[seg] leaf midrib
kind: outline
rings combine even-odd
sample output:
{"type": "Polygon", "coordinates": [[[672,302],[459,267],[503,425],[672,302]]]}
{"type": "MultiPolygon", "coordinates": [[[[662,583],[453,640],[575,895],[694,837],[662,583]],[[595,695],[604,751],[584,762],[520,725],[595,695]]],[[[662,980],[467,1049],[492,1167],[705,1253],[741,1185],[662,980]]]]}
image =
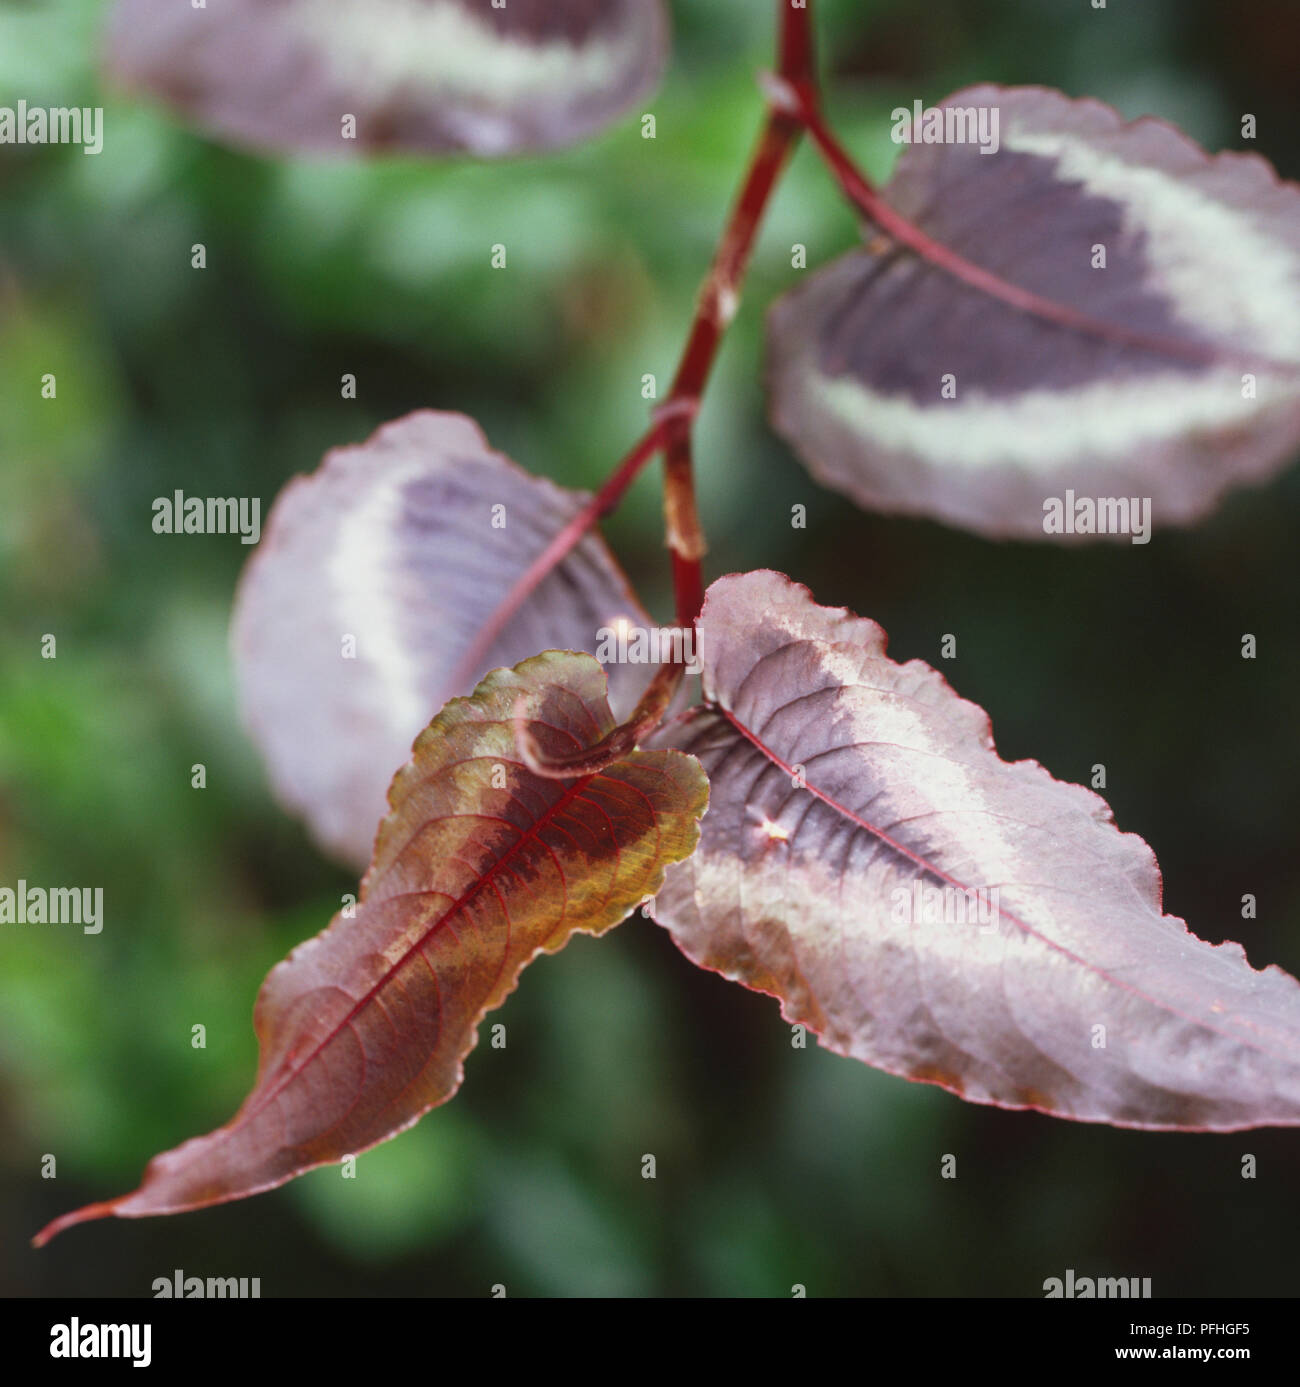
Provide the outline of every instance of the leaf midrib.
{"type": "MultiPolygon", "coordinates": [[[[1013,912],[999,909],[999,915],[1008,919],[1027,935],[1104,982],[1136,997],[1157,1010],[1221,1037],[1228,1043],[1241,1046],[1274,1059],[1274,1052],[1240,1035],[1221,1030],[1199,1016],[1189,1015],[1166,1002],[1150,995],[1132,984],[1109,973],[1045,934],[1013,912]]],[[[964,892],[973,889],[911,849],[810,782],[803,776],[801,780],[805,790],[847,820],[871,835],[917,867],[964,892]]],[[[728,708],[720,704],[708,705],[722,715],[733,728],[795,783],[795,770],[728,708]]],[[[1213,947],[1196,936],[1181,922],[1188,936],[1207,947],[1213,947]]]]}

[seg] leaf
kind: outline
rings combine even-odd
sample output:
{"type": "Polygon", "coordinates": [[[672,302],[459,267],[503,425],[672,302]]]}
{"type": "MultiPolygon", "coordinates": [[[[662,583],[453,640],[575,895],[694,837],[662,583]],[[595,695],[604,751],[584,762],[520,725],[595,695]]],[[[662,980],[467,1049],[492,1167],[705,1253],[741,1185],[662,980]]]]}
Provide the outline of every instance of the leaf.
{"type": "Polygon", "coordinates": [[[362,1151],[402,1131],[458,1089],[479,1021],[514,989],[520,971],[540,952],[556,953],[576,931],[597,935],[619,922],[662,882],[663,868],[693,850],[708,784],[696,761],[673,750],[635,751],[598,774],[567,782],[537,778],[524,768],[515,752],[513,719],[518,711],[553,754],[591,744],[614,727],[600,664],[585,654],[550,652],[488,675],[471,697],[453,700],[428,726],[390,789],[391,811],[381,828],[353,919],[340,912],[323,934],[301,946],[267,976],[253,1015],[261,1053],[256,1086],[230,1124],[153,1159],[137,1192],[63,1216],[38,1235],[37,1246],[72,1224],[109,1215],[137,1217],[195,1209],[268,1190],[310,1169],[362,1151]]]}
{"type": "Polygon", "coordinates": [[[818,1032],[825,1047],[904,1077],[936,1083],[972,1101],[1134,1127],[1224,1130],[1300,1122],[1300,984],[1276,967],[1254,971],[1239,944],[1208,945],[1161,911],[1161,880],[1155,857],[1139,837],[1117,831],[1105,801],[1085,788],[1056,781],[1036,761],[1001,762],[984,711],[958,697],[939,674],[919,660],[900,665],[887,658],[882,628],[849,612],[816,606],[806,589],[771,571],[724,578],[711,585],[698,631],[707,707],[665,738],[698,757],[711,779],[710,803],[696,854],[672,870],[656,900],[656,916],[692,961],[780,999],[784,1017],[818,1032]]]}
{"type": "MultiPolygon", "coordinates": [[[[1085,538],[1126,521],[1116,508],[1093,506],[1091,535],[1087,502],[1135,497],[1155,525],[1187,525],[1208,513],[1230,486],[1264,480],[1285,465],[1300,443],[1300,318],[1291,310],[1300,293],[1300,191],[1253,154],[1208,155],[1176,129],[1150,118],[1128,124],[1096,100],[1073,101],[1046,89],[979,86],[952,95],[941,106],[997,116],[998,152],[982,153],[979,143],[909,144],[884,194],[889,204],[927,237],[1008,285],[1052,301],[1073,325],[1017,309],[883,236],[831,264],[776,304],[769,319],[769,375],[773,420],[818,479],[872,510],[928,516],[993,537],[1054,538],[1045,523],[1085,538]]],[[[1141,522],[1130,514],[1118,537],[1127,542],[1141,522]]]]}
{"type": "MultiPolygon", "coordinates": [[[[305,818],[323,847],[359,869],[367,863],[392,773],[406,760],[413,738],[450,696],[467,693],[485,671],[551,648],[597,649],[599,630],[623,620],[649,625],[601,538],[590,533],[540,585],[458,687],[455,678],[479,631],[512,584],[588,498],[529,475],[490,447],[476,423],[461,414],[421,411],[384,426],[362,445],[331,450],[316,473],[293,480],[275,501],[262,542],[242,577],[232,625],[242,709],[284,804],[305,818]]],[[[615,704],[633,700],[646,674],[635,666],[613,666],[615,704]]]]}
{"type": "Polygon", "coordinates": [[[512,0],[500,9],[483,0],[219,0],[199,9],[171,0],[117,0],[108,34],[109,66],[124,83],[154,93],[197,125],[226,140],[268,151],[319,151],[346,154],[369,148],[496,156],[569,144],[605,126],[656,85],[668,53],[668,21],[662,0],[512,0]]]}

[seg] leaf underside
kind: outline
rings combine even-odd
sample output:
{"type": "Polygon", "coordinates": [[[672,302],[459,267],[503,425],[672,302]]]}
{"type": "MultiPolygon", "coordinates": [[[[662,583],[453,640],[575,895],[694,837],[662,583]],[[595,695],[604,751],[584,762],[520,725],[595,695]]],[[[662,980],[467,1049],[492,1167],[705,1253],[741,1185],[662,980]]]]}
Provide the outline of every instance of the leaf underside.
{"type": "Polygon", "coordinates": [[[456,1092],[481,1019],[514,989],[519,973],[538,953],[558,951],[574,933],[600,934],[623,919],[662,883],[664,867],[693,850],[708,784],[697,762],[675,750],[634,751],[599,773],[564,782],[539,778],[523,767],[515,748],[514,718],[519,715],[547,752],[561,755],[595,743],[613,727],[601,666],[587,654],[551,652],[489,674],[470,698],[453,700],[431,723],[391,787],[391,812],[381,827],[353,919],[341,913],[321,935],[299,947],[267,976],[253,1014],[261,1055],[256,1085],[229,1124],[153,1159],[135,1193],[63,1216],[38,1235],[37,1246],[72,1224],[104,1216],[137,1217],[190,1210],[251,1195],[390,1138],[456,1092]]]}
{"type": "Polygon", "coordinates": [[[234,143],[272,152],[312,151],[344,155],[375,149],[495,156],[565,145],[600,130],[656,85],[668,53],[668,21],[662,0],[513,0],[499,9],[482,0],[223,0],[198,9],[169,0],[117,0],[106,40],[110,70],[124,83],[154,93],[202,129],[234,143]]]}
{"type": "Polygon", "coordinates": [[[711,779],[710,803],[696,853],[669,871],[655,914],[692,961],[780,999],[784,1017],[816,1031],[825,1047],[904,1077],[938,1083],[969,1100],[1124,1126],[1218,1130],[1300,1123],[1300,983],[1276,967],[1255,971],[1237,944],[1210,946],[1162,911],[1159,867],[1145,842],[1116,828],[1106,802],[1085,788],[1056,781],[1038,762],[999,760],[985,712],[958,697],[939,674],[918,660],[899,665],[885,655],[885,634],[874,622],[814,604],[806,589],[773,572],[724,577],[710,587],[698,631],[707,706],[659,738],[696,755],[711,779]]]}
{"type": "MultiPolygon", "coordinates": [[[[541,583],[458,687],[457,673],[476,636],[515,581],[589,498],[530,475],[490,447],[476,423],[461,414],[419,411],[386,425],[363,444],[332,450],[315,474],[294,479],[276,500],[261,544],[242,577],[233,618],[233,643],[241,707],[283,804],[306,819],[321,846],[359,870],[368,862],[392,773],[406,761],[414,737],[449,697],[466,694],[488,669],[513,664],[543,649],[596,651],[599,630],[625,620],[641,626],[649,622],[599,535],[589,533],[541,583]]],[[[646,675],[638,666],[611,666],[611,695],[617,713],[631,709],[646,675]]]]}
{"type": "Polygon", "coordinates": [[[1053,528],[1056,501],[1145,498],[1153,525],[1187,525],[1208,513],[1230,486],[1265,480],[1294,457],[1300,435],[1300,188],[1280,181],[1268,163],[1252,153],[1209,156],[1176,129],[1150,118],[1126,125],[1110,107],[1039,88],[980,86],[947,97],[939,112],[997,113],[998,149],[986,154],[978,142],[907,144],[883,196],[927,237],[1002,281],[1098,323],[1092,331],[1018,310],[883,235],[832,263],[776,303],[769,316],[768,367],[773,422],[819,479],[872,510],[927,516],[997,538],[1131,541],[1133,526],[1070,505],[1072,523],[1053,528]]]}

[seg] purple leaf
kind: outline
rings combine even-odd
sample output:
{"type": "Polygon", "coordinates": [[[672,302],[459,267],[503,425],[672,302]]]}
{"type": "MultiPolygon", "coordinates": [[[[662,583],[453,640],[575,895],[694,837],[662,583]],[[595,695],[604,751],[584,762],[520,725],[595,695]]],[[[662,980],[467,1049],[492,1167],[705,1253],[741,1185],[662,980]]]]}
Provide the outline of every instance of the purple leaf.
{"type": "Polygon", "coordinates": [[[949,96],[940,111],[971,110],[985,141],[906,145],[885,195],[889,203],[930,238],[998,279],[1092,320],[1090,329],[1021,311],[882,236],[824,268],[775,305],[768,324],[773,421],[819,479],[873,510],[929,516],[997,538],[1149,537],[1149,525],[1184,525],[1205,516],[1229,487],[1268,478],[1292,458],[1300,439],[1300,191],[1253,153],[1209,156],[1176,129],[1150,118],[1126,125],[1108,106],[1043,90],[982,86],[949,96]]]}
{"type": "Polygon", "coordinates": [[[1088,789],[1056,781],[1038,762],[999,760],[985,712],[958,697],[940,675],[918,660],[900,665],[887,658],[882,628],[849,612],[816,606],[806,589],[774,572],[725,577],[711,586],[698,630],[707,706],[659,738],[699,757],[711,781],[710,803],[696,854],[670,871],[655,912],[691,960],[780,999],[784,1017],[817,1031],[824,1046],[898,1075],[939,1084],[970,1100],[1125,1126],[1222,1130],[1300,1122],[1300,983],[1274,966],[1257,973],[1238,944],[1209,945],[1161,911],[1161,880],[1155,857],[1139,837],[1117,831],[1106,803],[1088,789]]]}
{"type": "Polygon", "coordinates": [[[215,136],[260,149],[346,153],[375,148],[499,155],[569,144],[603,127],[656,85],[666,59],[668,22],[662,0],[513,0],[499,9],[486,0],[217,0],[197,10],[185,0],[119,0],[108,33],[109,66],[126,83],[152,92],[215,136]]]}
{"type": "Polygon", "coordinates": [[[270,972],[253,1011],[261,1058],[254,1088],[230,1123],[151,1160],[138,1191],[64,1214],[36,1235],[37,1247],[74,1224],[106,1216],[141,1217],[201,1208],[268,1190],[316,1166],[358,1153],[400,1132],[457,1091],[480,1021],[514,990],[520,973],[538,954],[558,952],[576,931],[599,935],[624,919],[662,880],[664,866],[692,851],[708,785],[698,764],[673,750],[631,751],[594,773],[564,782],[535,777],[518,759],[515,725],[520,718],[555,752],[594,746],[615,729],[601,667],[587,655],[552,651],[490,674],[468,698],[452,700],[418,738],[410,762],[397,775],[359,901],[270,972]]]}
{"type": "MultiPolygon", "coordinates": [[[[457,673],[483,625],[514,582],[589,498],[528,474],[489,446],[479,426],[462,414],[422,411],[385,425],[363,444],[332,450],[314,475],[294,479],[275,501],[262,542],[241,579],[233,621],[233,639],[243,711],[284,804],[305,818],[321,845],[350,864],[366,865],[392,774],[406,761],[414,737],[450,696],[468,693],[482,673],[548,649],[598,650],[600,629],[649,622],[599,535],[588,534],[538,586],[475,667],[457,673]]],[[[643,667],[617,664],[609,669],[616,709],[630,709],[647,677],[643,667]]]]}

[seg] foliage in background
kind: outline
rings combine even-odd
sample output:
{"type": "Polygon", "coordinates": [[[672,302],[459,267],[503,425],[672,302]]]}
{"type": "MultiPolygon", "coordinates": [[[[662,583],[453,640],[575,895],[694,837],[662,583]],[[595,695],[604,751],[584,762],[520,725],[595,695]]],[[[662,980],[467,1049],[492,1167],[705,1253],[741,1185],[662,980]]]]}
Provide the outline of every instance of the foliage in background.
{"type": "MultiPolygon", "coordinates": [[[[1153,1139],[965,1108],[789,1041],[769,1002],[697,973],[647,921],[538,965],[529,989],[501,1011],[511,1043],[469,1061],[495,1074],[408,1134],[361,1159],[356,1182],[324,1170],[248,1209],[192,1216],[177,1228],[94,1229],[37,1267],[24,1242],[46,1215],[135,1177],[140,1155],[227,1115],[254,1060],[247,1005],[268,965],[317,928],[349,886],[274,806],[234,712],[225,625],[243,550],[233,539],[154,536],[150,501],[202,475],[208,494],[272,496],[330,447],[422,403],[472,412],[498,447],[567,486],[597,483],[643,416],[641,373],[666,375],[756,115],[750,71],[771,61],[767,6],[679,3],[674,65],[653,99],[659,138],[642,142],[634,119],[575,152],[512,164],[274,165],[208,145],[138,103],[105,101],[110,138],[98,158],[68,148],[0,153],[0,880],[102,882],[110,921],[99,938],[8,926],[0,936],[4,1269],[9,1288],[144,1293],[155,1274],[261,1274],[265,1293],[365,1291],[750,1293],[1033,1293],[1061,1271],[1152,1275],[1157,1294],[1295,1290],[1283,1239],[1290,1211],[1286,1134],[1153,1139]],[[58,405],[39,405],[40,373],[59,376],[58,405]],[[488,268],[492,242],[511,245],[509,275],[488,268]],[[59,1156],[59,1182],[38,1179],[45,1151],[59,1156]],[[339,399],[342,372],[358,375],[360,400],[339,399]],[[1240,1180],[1242,1152],[1260,1156],[1259,1179],[1240,1180]],[[58,661],[37,658],[45,631],[59,636],[58,661]],[[189,789],[193,762],[209,766],[208,790],[189,789]],[[192,242],[208,245],[208,270],[190,270],[192,242]],[[658,1155],[657,1181],[639,1178],[644,1151],[658,1155]],[[947,1151],[958,1154],[958,1180],[938,1178],[947,1151]],[[194,1023],[207,1026],[208,1049],[190,1049],[194,1023]]],[[[696,442],[712,573],[770,563],[890,625],[895,654],[936,660],[942,633],[957,633],[962,692],[989,709],[1005,756],[1032,754],[1069,780],[1105,760],[1118,822],[1160,843],[1172,910],[1294,972],[1300,959],[1300,882],[1293,859],[1297,577],[1288,561],[1300,484],[1238,495],[1206,526],[1129,553],[995,547],[935,526],[866,517],[816,487],[764,427],[757,374],[761,304],[796,281],[788,248],[800,240],[816,265],[854,244],[855,224],[805,150],[775,202],[696,442]],[[1240,661],[1241,632],[1258,634],[1261,660],[1240,661]],[[1260,920],[1239,921],[1242,892],[1259,895],[1260,920]],[[788,529],[793,502],[809,505],[808,531],[788,529]]],[[[1288,5],[1150,5],[1097,22],[1085,8],[947,4],[917,27],[903,5],[830,6],[823,45],[836,121],[873,176],[889,171],[888,109],[980,79],[1045,82],[1171,117],[1212,150],[1234,141],[1240,111],[1256,111],[1281,172],[1295,177],[1298,150],[1286,147],[1288,5]]],[[[97,100],[93,41],[100,5],[0,8],[0,102],[97,100]]],[[[648,478],[606,528],[653,613],[667,616],[655,481],[648,478]]]]}

